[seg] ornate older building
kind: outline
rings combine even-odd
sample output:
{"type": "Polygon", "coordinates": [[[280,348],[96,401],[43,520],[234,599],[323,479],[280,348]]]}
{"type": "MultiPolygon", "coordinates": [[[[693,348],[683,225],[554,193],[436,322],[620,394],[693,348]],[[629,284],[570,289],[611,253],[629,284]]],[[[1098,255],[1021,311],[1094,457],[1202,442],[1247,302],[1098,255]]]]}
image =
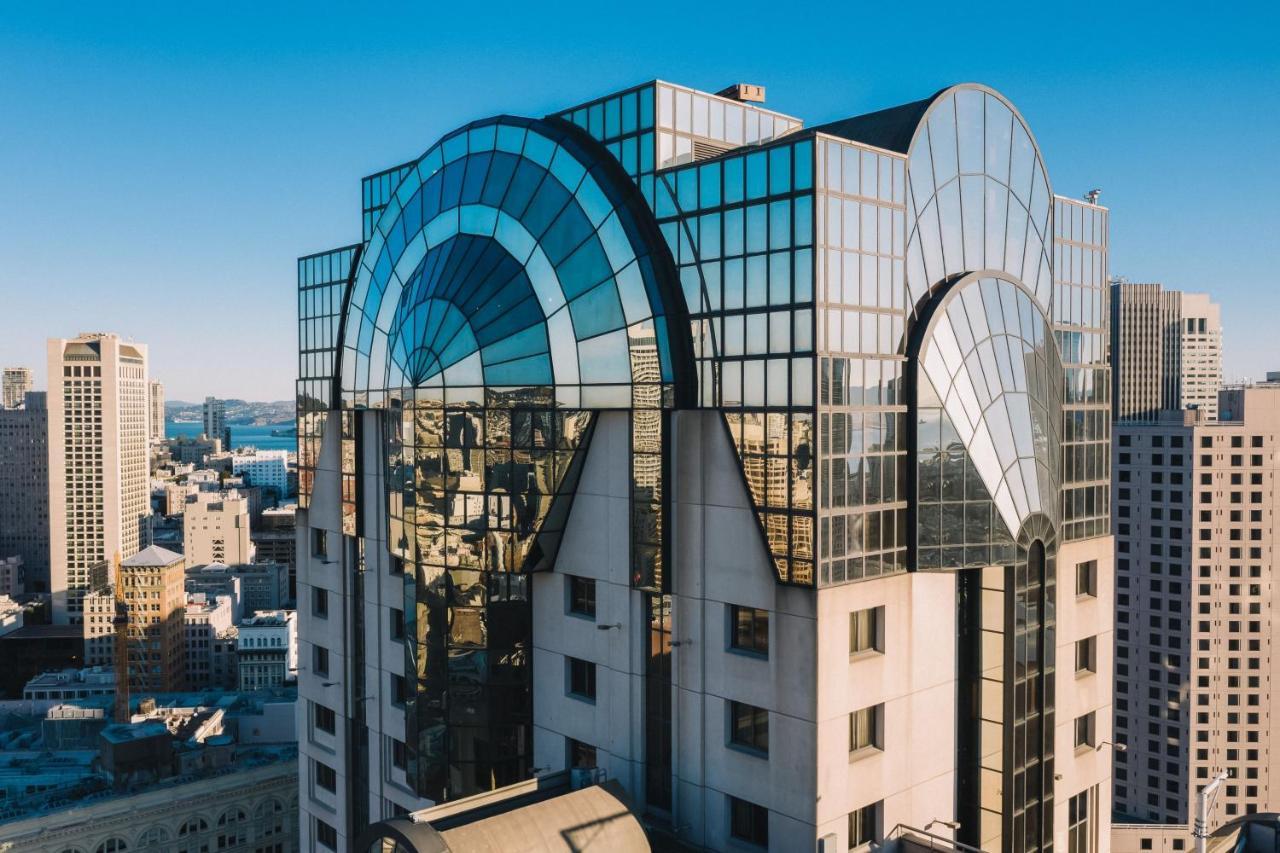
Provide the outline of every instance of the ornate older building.
{"type": "Polygon", "coordinates": [[[568,767],[596,767],[618,781],[649,821],[695,846],[841,850],[926,829],[987,850],[1095,850],[1109,827],[1112,620],[1106,278],[1107,210],[1053,195],[1044,160],[1023,118],[1001,94],[976,84],[951,87],[915,103],[814,127],[762,107],[759,87],[735,86],[715,96],[656,81],[541,118],[492,117],[447,134],[420,157],[363,180],[363,237],[354,245],[299,259],[300,694],[307,718],[301,781],[302,845],[339,850],[375,820],[568,767]]]}

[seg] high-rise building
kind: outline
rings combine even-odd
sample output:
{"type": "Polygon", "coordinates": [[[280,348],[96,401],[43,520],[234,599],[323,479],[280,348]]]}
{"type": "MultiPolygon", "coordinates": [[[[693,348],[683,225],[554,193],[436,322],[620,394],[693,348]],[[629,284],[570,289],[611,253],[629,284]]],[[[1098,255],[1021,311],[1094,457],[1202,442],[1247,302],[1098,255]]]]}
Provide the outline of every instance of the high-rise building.
{"type": "Polygon", "coordinates": [[[7,367],[2,370],[2,408],[9,409],[17,408],[23,404],[25,394],[30,391],[33,385],[31,369],[24,367],[7,367]]]}
{"type": "Polygon", "coordinates": [[[48,373],[50,380],[48,420],[51,589],[55,622],[80,622],[82,596],[90,588],[90,570],[105,561],[128,558],[149,544],[150,494],[148,440],[150,425],[147,347],[106,333],[88,333],[72,339],[48,340],[48,373]]]}
{"type": "Polygon", "coordinates": [[[1225,769],[1234,774],[1219,791],[1213,826],[1251,813],[1280,811],[1280,741],[1276,741],[1272,695],[1280,676],[1280,660],[1274,647],[1280,594],[1274,554],[1280,461],[1280,382],[1221,391],[1216,423],[1205,420],[1202,412],[1170,413],[1156,422],[1117,424],[1115,453],[1116,617],[1115,739],[1128,748],[1115,756],[1115,810],[1146,821],[1187,825],[1195,816],[1195,792],[1225,769]]]}
{"type": "Polygon", "coordinates": [[[1210,422],[1217,417],[1218,391],[1222,386],[1220,307],[1206,295],[1165,289],[1161,284],[1137,284],[1118,279],[1111,282],[1111,355],[1113,378],[1113,412],[1117,421],[1158,420],[1162,412],[1199,408],[1210,422]]]}
{"type": "Polygon", "coordinates": [[[25,591],[30,592],[50,592],[50,535],[49,420],[46,393],[27,391],[19,408],[0,408],[0,559],[9,556],[21,556],[25,574],[25,591]]]}
{"type": "Polygon", "coordinates": [[[758,87],[733,87],[720,97],[656,81],[541,118],[485,118],[447,135],[419,157],[363,180],[363,237],[354,245],[300,259],[299,564],[302,844],[355,850],[363,828],[379,818],[568,767],[598,767],[620,783],[639,810],[697,848],[846,849],[925,826],[987,850],[1085,849],[1107,837],[1111,807],[1112,585],[1106,287],[1108,211],[1053,194],[1043,158],[1024,120],[1004,96],[979,85],[952,86],[918,102],[810,128],[757,102],[758,87]]]}
{"type": "Polygon", "coordinates": [[[186,598],[184,556],[156,546],[151,546],[122,561],[116,582],[122,586],[124,608],[127,615],[127,636],[129,687],[131,695],[142,691],[172,692],[186,689],[185,665],[186,655],[184,620],[186,598]]]}
{"type": "Polygon", "coordinates": [[[248,499],[234,489],[222,492],[196,492],[187,496],[183,508],[184,554],[188,563],[193,566],[213,563],[233,564],[248,563],[253,560],[248,499]]]}
{"type": "Polygon", "coordinates": [[[163,383],[157,380],[151,380],[149,386],[149,422],[150,438],[154,443],[162,442],[165,438],[165,427],[166,421],[164,388],[163,383]]]}
{"type": "Polygon", "coordinates": [[[225,401],[211,397],[206,397],[202,407],[203,435],[209,439],[217,439],[222,442],[223,450],[231,447],[229,429],[226,424],[225,407],[225,401]]]}

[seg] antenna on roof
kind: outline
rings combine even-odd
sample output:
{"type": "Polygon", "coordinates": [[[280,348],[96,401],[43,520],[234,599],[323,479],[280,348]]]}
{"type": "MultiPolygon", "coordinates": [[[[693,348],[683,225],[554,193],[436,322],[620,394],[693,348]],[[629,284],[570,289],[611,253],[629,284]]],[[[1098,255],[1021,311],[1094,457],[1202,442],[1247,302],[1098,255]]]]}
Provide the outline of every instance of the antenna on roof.
{"type": "Polygon", "coordinates": [[[1084,194],[1084,199],[1090,203],[1096,205],[1098,203],[1102,190],[1099,188],[1094,188],[1084,194]]]}

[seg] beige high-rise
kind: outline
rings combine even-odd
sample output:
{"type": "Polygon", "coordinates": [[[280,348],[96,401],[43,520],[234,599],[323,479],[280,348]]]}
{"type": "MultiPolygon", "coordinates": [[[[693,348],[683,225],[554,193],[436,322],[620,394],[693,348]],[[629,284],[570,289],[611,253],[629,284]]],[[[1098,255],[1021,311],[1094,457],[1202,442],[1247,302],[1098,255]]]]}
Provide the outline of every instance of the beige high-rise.
{"type": "Polygon", "coordinates": [[[149,387],[149,425],[150,437],[153,442],[161,442],[165,437],[165,399],[163,383],[151,379],[149,387]]]}
{"type": "Polygon", "coordinates": [[[30,369],[25,367],[8,367],[3,369],[2,390],[3,395],[2,402],[4,408],[11,409],[19,407],[23,402],[24,396],[32,387],[32,374],[30,369]]]}
{"type": "Polygon", "coordinates": [[[105,333],[88,333],[72,339],[49,339],[48,346],[49,473],[51,562],[50,573],[54,621],[61,624],[81,622],[83,596],[89,588],[91,566],[118,557],[125,560],[150,543],[148,474],[149,390],[146,346],[105,333]]]}
{"type": "Polygon", "coordinates": [[[253,547],[250,537],[249,501],[236,490],[224,492],[199,492],[188,495],[183,506],[184,553],[188,564],[194,566],[217,562],[232,565],[250,563],[253,557],[253,547]]]}
{"type": "Polygon", "coordinates": [[[1215,826],[1248,813],[1280,810],[1280,741],[1275,741],[1271,696],[1280,665],[1274,650],[1277,598],[1274,554],[1280,438],[1280,382],[1223,390],[1218,397],[1219,422],[1210,423],[1190,412],[1168,415],[1160,422],[1116,425],[1115,486],[1116,585],[1115,736],[1128,750],[1116,755],[1114,782],[1116,812],[1165,823],[1186,823],[1194,816],[1195,791],[1224,769],[1234,773],[1220,791],[1210,822],[1215,826]]]}
{"type": "Polygon", "coordinates": [[[1111,286],[1112,315],[1111,356],[1113,371],[1113,411],[1116,421],[1158,420],[1161,412],[1198,408],[1210,422],[1217,417],[1217,394],[1222,385],[1220,308],[1208,295],[1167,290],[1157,283],[1141,284],[1114,279],[1111,286]]]}

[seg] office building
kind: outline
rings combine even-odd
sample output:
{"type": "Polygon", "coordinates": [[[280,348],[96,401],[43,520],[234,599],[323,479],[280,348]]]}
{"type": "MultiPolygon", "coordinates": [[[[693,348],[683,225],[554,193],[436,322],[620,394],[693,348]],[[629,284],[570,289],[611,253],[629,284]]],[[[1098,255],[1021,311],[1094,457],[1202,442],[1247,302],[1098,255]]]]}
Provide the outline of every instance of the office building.
{"type": "Polygon", "coordinates": [[[235,688],[235,679],[227,680],[217,677],[224,674],[216,659],[218,638],[226,634],[233,624],[233,600],[226,596],[210,597],[204,594],[188,594],[184,614],[184,631],[186,654],[186,667],[187,689],[198,690],[213,688],[235,688]]]}
{"type": "Polygon", "coordinates": [[[86,667],[114,667],[116,658],[116,636],[114,620],[116,613],[116,592],[113,584],[106,584],[93,589],[85,593],[82,599],[82,610],[83,616],[81,624],[84,643],[84,663],[86,667]]]}
{"type": "Polygon", "coordinates": [[[184,617],[186,598],[184,587],[185,576],[183,556],[156,546],[151,546],[121,562],[116,582],[122,586],[123,609],[127,619],[127,645],[130,693],[148,691],[171,692],[186,689],[184,617]]]}
{"type": "Polygon", "coordinates": [[[1116,740],[1128,748],[1115,756],[1115,810],[1145,821],[1187,825],[1194,817],[1194,792],[1224,769],[1234,773],[1218,793],[1214,825],[1255,812],[1280,812],[1280,798],[1270,787],[1280,784],[1280,742],[1275,742],[1272,696],[1280,671],[1273,645],[1278,589],[1274,558],[1276,513],[1280,503],[1276,482],[1280,436],[1280,382],[1225,389],[1219,395],[1217,423],[1204,420],[1204,410],[1172,413],[1158,422],[1117,424],[1114,467],[1117,605],[1115,710],[1116,740]]]}
{"type": "Polygon", "coordinates": [[[229,429],[226,422],[225,401],[210,397],[205,397],[202,407],[203,436],[208,439],[217,439],[221,441],[223,449],[229,449],[231,446],[229,429]]]}
{"type": "Polygon", "coordinates": [[[1111,346],[1113,410],[1116,421],[1157,420],[1162,412],[1197,408],[1209,422],[1217,417],[1218,392],[1222,385],[1221,347],[1222,339],[1220,308],[1205,295],[1165,289],[1161,284],[1112,280],[1110,296],[1112,309],[1111,346]]]}
{"type": "Polygon", "coordinates": [[[31,369],[24,367],[7,367],[2,370],[2,408],[9,409],[17,408],[23,405],[25,395],[31,390],[33,385],[31,369]]]}
{"type": "Polygon", "coordinates": [[[230,566],[218,563],[189,567],[187,574],[187,592],[192,593],[205,593],[211,596],[228,596],[233,602],[234,621],[238,622],[244,617],[260,611],[272,611],[284,608],[292,599],[288,592],[289,571],[284,564],[259,562],[250,564],[238,564],[230,566]]]}
{"type": "Polygon", "coordinates": [[[266,490],[273,490],[277,499],[287,497],[289,493],[288,460],[289,453],[285,450],[257,450],[251,453],[236,454],[231,457],[232,473],[245,477],[248,483],[266,490]]]}
{"type": "Polygon", "coordinates": [[[194,566],[215,563],[234,564],[251,562],[254,553],[250,536],[249,500],[233,489],[228,491],[209,492],[200,491],[187,495],[183,510],[184,555],[188,564],[194,566]]]}
{"type": "Polygon", "coordinates": [[[50,592],[50,507],[48,410],[46,393],[27,391],[19,408],[0,408],[0,558],[15,555],[21,557],[26,575],[25,586],[27,592],[50,592]]]}
{"type": "Polygon", "coordinates": [[[128,558],[149,544],[150,494],[148,445],[149,425],[147,347],[104,333],[87,333],[73,339],[48,340],[48,373],[50,380],[48,411],[50,558],[54,622],[78,623],[82,616],[81,599],[90,586],[90,569],[105,561],[128,558]]]}
{"type": "Polygon", "coordinates": [[[263,510],[260,527],[252,531],[251,536],[255,551],[255,561],[287,565],[289,578],[288,595],[289,599],[296,599],[296,556],[297,552],[296,531],[296,504],[263,510]]]}
{"type": "Polygon", "coordinates": [[[298,665],[296,612],[289,610],[261,611],[242,621],[238,627],[237,654],[239,690],[246,691],[283,686],[285,682],[294,680],[298,665]]]}
{"type": "Polygon", "coordinates": [[[166,436],[165,431],[166,420],[164,388],[163,383],[157,380],[151,380],[149,384],[149,422],[150,438],[152,442],[157,443],[163,442],[166,436]]]}
{"type": "Polygon", "coordinates": [[[363,180],[361,241],[299,260],[299,596],[302,843],[344,849],[375,820],[571,767],[602,769],[653,824],[698,848],[847,849],[925,828],[989,850],[1067,849],[1108,837],[1111,806],[1112,593],[1105,208],[1052,194],[1046,165],[1024,119],[1002,95],[979,85],[952,86],[918,102],[814,127],[762,107],[759,87],[735,86],[716,96],[656,81],[540,118],[485,118],[447,135],[419,157],[363,180]]]}
{"type": "Polygon", "coordinates": [[[0,557],[0,596],[16,597],[25,593],[25,567],[21,556],[0,557]]]}

